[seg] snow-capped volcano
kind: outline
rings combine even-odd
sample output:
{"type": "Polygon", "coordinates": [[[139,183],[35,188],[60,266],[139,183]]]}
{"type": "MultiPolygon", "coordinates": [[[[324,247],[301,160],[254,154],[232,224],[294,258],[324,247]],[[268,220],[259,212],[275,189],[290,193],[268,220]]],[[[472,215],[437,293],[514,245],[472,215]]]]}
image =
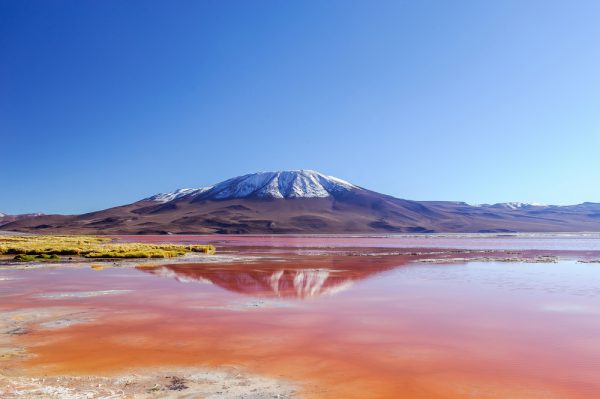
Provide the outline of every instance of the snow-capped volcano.
{"type": "Polygon", "coordinates": [[[513,202],[472,206],[464,202],[448,201],[416,201],[397,198],[357,186],[346,181],[311,170],[254,173],[232,178],[209,187],[199,188],[186,188],[160,194],[132,203],[81,215],[9,216],[0,217],[1,230],[33,232],[80,234],[197,234],[213,233],[234,234],[383,233],[479,232],[483,233],[600,231],[600,203],[586,203],[569,206],[540,205],[513,202]]]}
{"type": "Polygon", "coordinates": [[[196,198],[216,200],[223,200],[253,197],[260,198],[288,199],[293,198],[326,198],[335,194],[360,188],[349,182],[311,170],[299,170],[295,171],[261,172],[232,178],[210,187],[194,189],[181,189],[168,193],[163,193],[147,198],[150,200],[163,203],[182,198],[196,198]]]}

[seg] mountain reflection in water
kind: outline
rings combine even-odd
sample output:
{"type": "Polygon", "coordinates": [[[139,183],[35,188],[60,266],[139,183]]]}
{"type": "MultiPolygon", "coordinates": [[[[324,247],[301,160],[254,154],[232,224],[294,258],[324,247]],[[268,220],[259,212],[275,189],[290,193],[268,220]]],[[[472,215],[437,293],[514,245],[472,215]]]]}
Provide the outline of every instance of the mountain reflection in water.
{"type": "Polygon", "coordinates": [[[137,269],[157,276],[171,278],[183,283],[198,283],[211,284],[236,293],[258,297],[273,297],[300,300],[319,297],[325,295],[333,295],[348,289],[357,282],[406,263],[403,259],[396,256],[394,262],[386,262],[374,263],[371,259],[345,264],[343,268],[337,268],[336,262],[324,262],[322,259],[311,265],[308,261],[299,263],[293,262],[278,262],[254,264],[238,264],[213,266],[205,264],[180,264],[150,267],[141,267],[137,269]]]}

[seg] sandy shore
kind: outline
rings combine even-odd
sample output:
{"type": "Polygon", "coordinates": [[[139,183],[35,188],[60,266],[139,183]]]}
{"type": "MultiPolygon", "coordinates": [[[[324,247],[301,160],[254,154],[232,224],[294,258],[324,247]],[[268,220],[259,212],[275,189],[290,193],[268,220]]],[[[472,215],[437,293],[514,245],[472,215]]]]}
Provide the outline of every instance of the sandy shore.
{"type": "Polygon", "coordinates": [[[0,397],[5,398],[39,398],[78,399],[82,398],[97,399],[137,398],[141,399],[152,398],[205,398],[246,399],[269,399],[276,398],[287,399],[296,397],[294,386],[287,382],[246,373],[234,367],[220,367],[212,369],[190,368],[141,369],[110,376],[57,376],[35,377],[9,377],[0,375],[0,397]]]}
{"type": "Polygon", "coordinates": [[[0,257],[0,270],[7,269],[29,269],[55,267],[72,267],[77,268],[94,266],[99,268],[110,267],[132,267],[155,266],[167,264],[190,263],[220,263],[243,262],[250,262],[258,260],[265,260],[264,256],[239,255],[231,254],[218,254],[208,255],[196,253],[189,253],[185,255],[173,258],[155,258],[133,259],[88,259],[75,257],[71,260],[49,261],[17,262],[13,260],[11,256],[0,257]]]}

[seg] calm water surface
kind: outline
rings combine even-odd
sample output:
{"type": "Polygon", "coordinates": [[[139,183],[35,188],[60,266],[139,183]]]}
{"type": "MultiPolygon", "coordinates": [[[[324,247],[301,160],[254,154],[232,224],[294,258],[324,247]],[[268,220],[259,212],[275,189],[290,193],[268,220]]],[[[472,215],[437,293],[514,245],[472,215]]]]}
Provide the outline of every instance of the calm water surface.
{"type": "MultiPolygon", "coordinates": [[[[213,264],[181,264],[141,268],[3,270],[0,275],[14,280],[0,281],[0,298],[3,309],[49,306],[72,306],[99,310],[102,316],[91,323],[51,330],[40,330],[19,338],[35,356],[24,367],[44,366],[46,371],[59,374],[106,373],[128,368],[161,365],[239,365],[253,372],[299,381],[306,397],[349,398],[600,398],[600,264],[564,260],[557,263],[510,263],[490,262],[444,263],[415,263],[414,258],[396,255],[348,256],[333,254],[304,255],[279,253],[276,258],[243,263],[213,264]],[[76,298],[49,299],[45,294],[97,290],[122,290],[116,295],[76,298]]],[[[337,246],[353,238],[319,238],[320,246],[337,246]]],[[[568,242],[563,247],[590,249],[590,243],[568,242]]],[[[256,236],[245,245],[265,245],[256,236]]],[[[297,238],[292,238],[289,246],[298,246],[297,238]]],[[[371,247],[370,239],[358,247],[371,247]]],[[[462,242],[463,247],[480,245],[462,242]]]]}
{"type": "Polygon", "coordinates": [[[157,242],[213,243],[222,247],[255,246],[299,248],[314,247],[338,248],[342,247],[363,248],[435,248],[480,249],[527,250],[596,251],[600,250],[600,233],[525,233],[500,235],[496,234],[456,234],[386,235],[205,235],[119,236],[125,240],[157,242]]]}

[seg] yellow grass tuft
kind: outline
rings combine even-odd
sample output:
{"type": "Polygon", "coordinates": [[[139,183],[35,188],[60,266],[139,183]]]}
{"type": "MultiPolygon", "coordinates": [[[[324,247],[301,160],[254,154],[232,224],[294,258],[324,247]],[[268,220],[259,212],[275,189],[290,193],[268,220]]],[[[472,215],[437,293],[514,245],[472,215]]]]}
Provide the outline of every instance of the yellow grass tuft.
{"type": "Polygon", "coordinates": [[[56,259],[60,256],[80,256],[86,258],[168,258],[180,256],[190,252],[199,252],[207,254],[214,254],[216,250],[213,245],[188,245],[164,244],[118,243],[109,238],[93,236],[0,236],[0,255],[15,255],[15,259],[23,261],[56,259]]]}

